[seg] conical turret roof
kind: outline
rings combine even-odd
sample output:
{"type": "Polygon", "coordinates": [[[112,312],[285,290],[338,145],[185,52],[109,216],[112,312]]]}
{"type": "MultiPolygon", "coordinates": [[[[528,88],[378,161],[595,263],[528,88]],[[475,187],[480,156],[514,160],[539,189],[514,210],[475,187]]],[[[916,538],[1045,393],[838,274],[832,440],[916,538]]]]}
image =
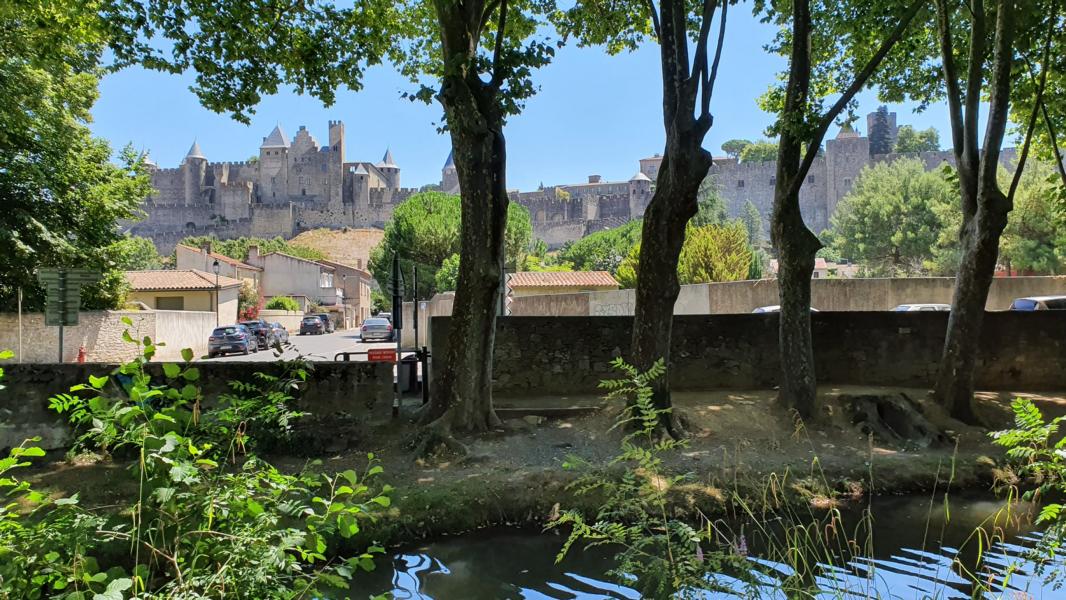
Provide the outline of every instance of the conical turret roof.
{"type": "Polygon", "coordinates": [[[454,158],[454,152],[450,151],[445,164],[443,168],[446,169],[455,167],[454,158]]]}
{"type": "Polygon", "coordinates": [[[641,171],[638,171],[629,181],[651,181],[649,177],[641,171]]]}
{"type": "Polygon", "coordinates": [[[395,163],[390,149],[387,148],[386,152],[381,161],[374,166],[381,168],[399,168],[395,163]]]}
{"type": "Polygon", "coordinates": [[[197,141],[194,140],[194,142],[187,153],[186,158],[200,158],[204,159],[206,158],[203,154],[199,146],[197,141]]]}
{"type": "Polygon", "coordinates": [[[356,175],[366,175],[370,174],[368,172],[362,164],[359,164],[355,170],[354,173],[356,175]]]}
{"type": "Polygon", "coordinates": [[[260,148],[288,148],[290,145],[279,123],[264,140],[260,148]]]}

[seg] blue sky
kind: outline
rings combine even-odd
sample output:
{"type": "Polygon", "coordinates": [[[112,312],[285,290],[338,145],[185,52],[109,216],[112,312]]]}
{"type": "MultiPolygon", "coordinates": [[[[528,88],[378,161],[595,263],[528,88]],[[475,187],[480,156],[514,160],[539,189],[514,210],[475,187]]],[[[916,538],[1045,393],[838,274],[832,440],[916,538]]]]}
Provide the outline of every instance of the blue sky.
{"type": "MultiPolygon", "coordinates": [[[[442,115],[439,105],[416,104],[399,97],[412,86],[386,66],[370,69],[362,92],[340,91],[334,106],[326,108],[317,99],[286,92],[264,99],[248,126],[202,108],[188,88],[193,78],[131,69],[107,76],[101,83],[100,98],[94,110],[93,132],[109,140],[116,149],[128,142],[147,150],[161,167],[176,167],[195,139],[211,161],[244,160],[256,153],[263,137],[279,122],[289,138],[304,124],[321,144],[327,142],[327,120],[342,119],[346,127],[348,160],[379,161],[388,146],[401,168],[403,185],[412,187],[437,182],[449,148],[448,136],[437,133],[435,125],[442,115]]],[[[529,190],[543,184],[577,183],[596,173],[608,180],[626,180],[638,170],[638,159],[662,151],[664,142],[657,46],[647,45],[636,52],[611,57],[598,48],[567,47],[558,52],[554,63],[536,73],[540,92],[527,103],[526,111],[510,120],[506,132],[508,144],[508,187],[529,190]]],[[[783,60],[762,50],[773,34],[773,26],[762,24],[743,9],[732,12],[712,108],[716,120],[704,146],[719,156],[721,142],[733,138],[758,139],[773,119],[755,104],[785,64],[783,60]]],[[[940,129],[942,144],[948,141],[946,110],[936,105],[921,114],[913,114],[912,105],[896,105],[899,123],[940,129]]],[[[860,96],[860,115],[875,110],[878,104],[872,92],[860,96]]],[[[857,127],[865,133],[865,119],[857,127]]]]}

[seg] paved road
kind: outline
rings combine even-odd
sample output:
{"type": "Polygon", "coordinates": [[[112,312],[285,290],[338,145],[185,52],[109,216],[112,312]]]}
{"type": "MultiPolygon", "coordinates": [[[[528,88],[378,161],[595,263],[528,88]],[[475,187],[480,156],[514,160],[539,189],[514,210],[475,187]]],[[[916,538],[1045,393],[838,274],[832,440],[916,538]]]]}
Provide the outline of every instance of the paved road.
{"type": "MultiPolygon", "coordinates": [[[[368,349],[378,347],[395,347],[395,343],[385,342],[361,343],[358,331],[338,331],[331,334],[302,336],[291,334],[289,340],[291,346],[284,353],[283,358],[294,358],[301,355],[316,361],[332,361],[336,353],[344,351],[359,351],[364,352],[368,349]]],[[[215,361],[230,361],[243,362],[252,361],[269,362],[279,359],[274,349],[268,349],[247,355],[233,354],[206,360],[215,361]]],[[[353,360],[366,360],[365,356],[353,357],[353,360]]]]}

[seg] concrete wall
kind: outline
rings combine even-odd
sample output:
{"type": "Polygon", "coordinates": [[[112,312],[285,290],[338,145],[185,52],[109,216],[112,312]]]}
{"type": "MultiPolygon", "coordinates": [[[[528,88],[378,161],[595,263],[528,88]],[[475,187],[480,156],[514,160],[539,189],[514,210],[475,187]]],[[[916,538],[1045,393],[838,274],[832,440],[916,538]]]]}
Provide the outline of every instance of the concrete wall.
{"type": "MultiPolygon", "coordinates": [[[[184,311],[196,311],[215,312],[215,290],[209,291],[131,291],[128,295],[128,300],[141,302],[153,309],[158,309],[158,298],[167,298],[180,297],[184,299],[184,311]]],[[[239,293],[239,287],[223,288],[218,291],[219,309],[219,322],[223,324],[235,323],[238,315],[239,293]]]]}
{"type": "Polygon", "coordinates": [[[264,309],[259,312],[259,318],[271,323],[278,322],[289,332],[298,332],[303,317],[305,313],[302,311],[291,311],[264,309]]]}
{"type": "MultiPolygon", "coordinates": [[[[164,342],[168,345],[159,348],[156,356],[157,360],[177,360],[182,348],[189,347],[198,355],[206,354],[208,337],[215,326],[215,314],[211,312],[185,311],[85,311],[79,315],[79,325],[64,328],[64,345],[63,360],[70,363],[76,360],[80,347],[85,347],[88,362],[118,362],[132,359],[137,353],[136,347],[122,339],[123,332],[130,328],[131,335],[138,339],[148,336],[157,342],[164,342]],[[124,316],[134,322],[131,328],[121,321],[124,316]]],[[[44,326],[43,314],[23,314],[21,334],[21,361],[25,363],[50,363],[58,360],[58,327],[44,326]]],[[[19,337],[18,314],[0,313],[0,348],[19,352],[19,337]]]]}
{"type": "MultiPolygon", "coordinates": [[[[631,317],[511,317],[498,321],[493,372],[495,391],[504,394],[598,394],[597,384],[609,375],[609,361],[629,351],[631,317]]],[[[813,332],[818,378],[821,383],[925,387],[932,384],[940,355],[948,317],[947,313],[825,312],[813,315],[813,332]]],[[[677,389],[732,388],[736,389],[767,388],[777,385],[778,363],[777,314],[675,316],[672,343],[672,388],[677,389]]],[[[1022,313],[996,312],[986,314],[977,373],[978,388],[1017,390],[1066,389],[1066,312],[1022,313]]],[[[435,373],[442,369],[450,319],[440,317],[432,319],[432,349],[435,373]]]]}
{"type": "MultiPolygon", "coordinates": [[[[48,409],[48,399],[55,394],[67,392],[74,384],[87,382],[89,374],[99,376],[111,373],[116,364],[51,364],[23,365],[4,363],[6,388],[0,391],[0,450],[19,444],[29,437],[42,436],[41,447],[48,449],[62,448],[70,442],[70,432],[64,421],[48,409]]],[[[387,364],[350,362],[346,363],[317,363],[309,373],[308,383],[297,396],[297,406],[311,415],[305,418],[318,422],[316,437],[326,439],[339,433],[330,431],[331,415],[346,413],[361,418],[369,412],[368,405],[390,402],[392,397],[392,366],[387,364]]],[[[247,363],[224,362],[196,364],[201,373],[199,384],[208,403],[228,389],[229,380],[253,381],[255,371],[276,372],[278,367],[271,363],[247,363]]],[[[155,381],[163,382],[161,366],[152,366],[155,381]]],[[[122,394],[113,384],[105,389],[110,395],[122,394]]]]}
{"type": "MultiPolygon", "coordinates": [[[[943,277],[924,278],[870,279],[812,279],[812,305],[822,311],[885,311],[904,303],[951,303],[955,279],[943,277]]],[[[765,279],[733,282],[682,286],[674,311],[676,315],[721,314],[746,314],[758,307],[779,304],[777,280],[765,279]]],[[[513,298],[510,314],[517,316],[632,316],[635,298],[633,289],[598,292],[583,292],[559,295],[525,296],[513,298]]],[[[1007,310],[1014,298],[1029,296],[1066,294],[1066,276],[994,278],[986,306],[988,310],[1007,310]]],[[[450,316],[452,295],[439,295],[431,301],[431,316],[450,316]]]]}

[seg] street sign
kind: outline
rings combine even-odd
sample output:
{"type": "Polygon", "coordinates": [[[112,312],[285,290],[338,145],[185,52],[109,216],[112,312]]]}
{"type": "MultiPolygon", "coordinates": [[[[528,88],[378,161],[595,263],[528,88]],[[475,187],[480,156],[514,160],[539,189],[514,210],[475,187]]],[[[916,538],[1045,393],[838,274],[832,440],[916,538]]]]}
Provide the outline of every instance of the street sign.
{"type": "Polygon", "coordinates": [[[367,356],[369,362],[381,362],[396,363],[396,349],[392,348],[373,348],[368,350],[367,356]]]}
{"type": "Polygon", "coordinates": [[[73,326],[78,324],[80,296],[82,286],[98,282],[102,276],[98,273],[83,269],[41,268],[38,272],[38,281],[44,286],[46,294],[45,313],[45,325],[50,326],[73,326]]]}

